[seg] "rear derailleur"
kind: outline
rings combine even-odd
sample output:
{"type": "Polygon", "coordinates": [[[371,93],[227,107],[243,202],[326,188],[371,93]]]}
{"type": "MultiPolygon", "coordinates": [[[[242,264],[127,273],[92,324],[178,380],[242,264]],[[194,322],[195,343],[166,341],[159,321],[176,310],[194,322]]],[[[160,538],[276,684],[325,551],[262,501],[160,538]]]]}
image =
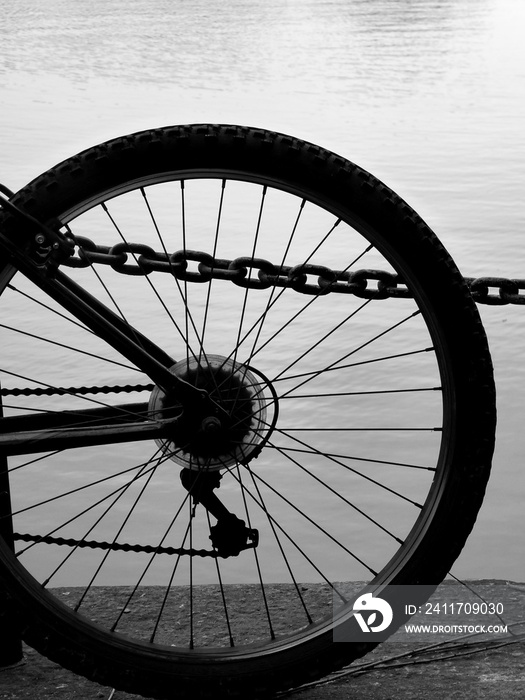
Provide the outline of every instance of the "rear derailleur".
{"type": "Polygon", "coordinates": [[[191,496],[195,505],[200,504],[212,515],[217,519],[217,525],[210,527],[210,539],[214,548],[221,557],[237,556],[244,550],[257,547],[259,536],[258,530],[246,527],[246,523],[228,510],[213,491],[220,487],[221,475],[219,471],[206,472],[183,468],[180,474],[182,484],[191,496]]]}

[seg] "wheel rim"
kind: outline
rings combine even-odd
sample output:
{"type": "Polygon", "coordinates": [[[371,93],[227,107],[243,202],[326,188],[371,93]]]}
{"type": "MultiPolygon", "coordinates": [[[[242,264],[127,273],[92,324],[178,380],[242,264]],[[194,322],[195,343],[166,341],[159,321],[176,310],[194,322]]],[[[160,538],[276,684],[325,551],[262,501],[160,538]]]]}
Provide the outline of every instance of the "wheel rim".
{"type": "MultiPolygon", "coordinates": [[[[261,546],[254,548],[252,567],[255,579],[251,581],[260,599],[260,607],[265,608],[260,619],[265,621],[265,643],[271,648],[282,644],[273,639],[287,632],[295,640],[298,630],[318,619],[319,625],[299,634],[301,640],[325,632],[331,614],[333,594],[337,597],[337,587],[333,583],[342,578],[360,581],[373,579],[378,584],[395,576],[424,533],[436,501],[440,498],[441,481],[447,468],[447,447],[453,440],[453,429],[448,412],[451,401],[444,349],[431,341],[422,315],[413,316],[416,308],[411,300],[388,300],[389,310],[386,315],[378,306],[386,302],[373,302],[334,294],[316,297],[314,301],[289,289],[281,295],[275,288],[247,292],[224,281],[213,280],[213,285],[176,281],[169,275],[165,275],[172,287],[168,288],[166,279],[151,286],[149,277],[139,277],[143,290],[147,290],[164,318],[163,329],[173,320],[174,313],[161,299],[166,292],[172,305],[177,294],[182,301],[182,322],[173,324],[167,337],[153,325],[145,327],[153,330],[161,344],[184,346],[184,353],[177,354],[184,367],[180,373],[187,378],[192,368],[200,367],[199,358],[205,356],[208,369],[218,359],[216,365],[229,368],[252,367],[257,374],[247,374],[250,381],[232,390],[239,393],[261,381],[260,377],[270,377],[267,385],[273,387],[260,399],[253,399],[252,416],[256,416],[239,438],[246,448],[239,453],[228,446],[229,457],[219,450],[212,458],[207,452],[182,454],[181,438],[166,446],[166,442],[161,442],[151,456],[137,462],[123,491],[125,496],[134,488],[136,492],[124,511],[107,526],[105,541],[120,540],[124,525],[130,538],[140,539],[140,523],[152,513],[152,503],[144,495],[162,471],[169,473],[158,480],[160,491],[177,471],[174,460],[179,466],[218,469],[230,482],[229,488],[237,491],[237,502],[231,509],[247,521],[250,528],[255,528],[254,517],[267,542],[275,542],[267,553],[261,546]],[[268,613],[271,585],[261,585],[264,576],[259,571],[269,572],[270,580],[277,575],[269,564],[278,556],[280,569],[286,573],[287,582],[294,590],[294,605],[299,612],[293,627],[283,630],[276,622],[276,615],[268,613]],[[308,608],[306,593],[299,589],[313,582],[319,584],[309,588],[321,597],[321,589],[328,592],[319,607],[321,611],[316,619],[308,608]],[[305,480],[322,490],[322,507],[311,493],[304,498],[306,505],[298,504],[300,484],[305,480]],[[221,284],[231,288],[224,296],[216,311],[208,297],[209,287],[221,284]],[[237,321],[229,331],[230,291],[235,291],[241,300],[237,307],[237,321]],[[349,532],[358,533],[358,541],[375,531],[374,544],[354,548],[344,543],[357,537],[349,532]],[[386,497],[397,529],[384,525],[377,515],[385,506],[386,497]],[[324,379],[324,389],[311,392],[315,408],[322,406],[323,412],[316,415],[313,422],[309,388],[318,381],[320,376],[324,379]],[[333,448],[334,434],[349,435],[351,448],[333,448]],[[286,349],[285,360],[278,369],[272,365],[279,352],[271,353],[272,344],[286,349]],[[351,326],[353,336],[349,347],[332,342],[351,326]],[[269,327],[270,312],[279,304],[285,309],[275,327],[269,327]],[[311,553],[324,549],[330,549],[326,562],[318,564],[311,553]],[[390,424],[364,422],[362,418],[371,416],[390,417],[390,424]],[[338,308],[336,320],[333,315],[325,322],[327,299],[338,308]],[[325,472],[336,469],[345,474],[346,485],[341,494],[339,483],[342,474],[327,476],[325,472]],[[213,328],[211,318],[214,313],[227,313],[227,322],[221,317],[217,329],[213,328]],[[200,293],[196,306],[200,311],[200,316],[192,316],[187,299],[192,303],[200,293]],[[400,426],[391,420],[393,406],[405,422],[400,426]],[[260,446],[264,447],[262,454],[252,461],[251,449],[260,446]],[[332,565],[336,553],[347,561],[342,567],[332,565]],[[253,303],[253,309],[248,307],[256,293],[264,297],[262,304],[253,303]],[[278,404],[280,412],[279,422],[274,412],[268,419],[264,411],[274,411],[278,404]],[[415,407],[410,406],[413,396],[426,398],[415,407]],[[291,552],[300,562],[291,573],[291,552]],[[315,338],[310,339],[308,333],[315,321],[315,338]],[[404,508],[413,511],[408,519],[401,512],[404,508]],[[137,521],[135,531],[131,525],[130,512],[137,521]],[[408,335],[399,334],[409,325],[412,329],[408,335]],[[276,461],[287,465],[272,467],[267,464],[276,461]],[[434,343],[438,356],[427,350],[434,343]],[[410,479],[399,476],[404,472],[410,473],[410,479]],[[262,513],[266,519],[264,527],[260,524],[262,513]],[[374,437],[374,446],[370,449],[370,435],[374,437]],[[250,431],[256,436],[256,440],[248,439],[250,431]],[[402,438],[410,434],[410,445],[402,438]],[[348,418],[348,401],[353,402],[348,418]],[[397,482],[403,482],[403,491],[397,486],[397,482]],[[388,404],[380,406],[379,397],[388,404]],[[357,488],[360,498],[353,499],[357,488]],[[294,525],[294,519],[300,520],[300,526],[294,525]],[[346,421],[336,423],[343,415],[346,421]],[[266,506],[270,501],[279,505],[266,506]],[[408,459],[407,454],[419,456],[408,459]],[[323,312],[315,311],[323,305],[323,312]],[[393,397],[395,401],[389,404],[388,400],[393,397]]],[[[305,202],[305,192],[291,193],[292,188],[270,190],[267,182],[239,182],[243,174],[239,174],[230,182],[224,178],[232,173],[214,173],[213,180],[185,179],[172,183],[172,175],[159,177],[156,184],[149,178],[107,193],[99,198],[66,213],[61,220],[78,236],[88,235],[88,231],[96,230],[108,239],[103,241],[106,245],[119,243],[124,229],[124,241],[135,242],[135,231],[143,231],[130,214],[132,196],[137,198],[132,207],[142,207],[141,223],[145,215],[150,217],[149,238],[139,241],[148,245],[155,241],[162,243],[162,249],[171,251],[177,249],[214,251],[215,258],[235,258],[232,246],[237,246],[243,239],[245,221],[252,220],[252,235],[237,255],[266,259],[267,254],[278,265],[289,264],[287,256],[295,254],[294,263],[300,264],[310,260],[318,261],[317,254],[323,252],[318,264],[341,270],[353,264],[364,268],[391,267],[392,260],[387,260],[374,249],[370,249],[367,241],[358,243],[341,264],[341,241],[354,235],[352,228],[344,222],[338,224],[338,212],[320,212],[312,201],[305,202]],[[177,246],[171,245],[159,233],[162,218],[174,212],[155,201],[166,196],[167,187],[179,189],[177,246]],[[214,215],[208,218],[215,224],[207,237],[191,229],[190,216],[192,195],[195,202],[214,201],[214,215]],[[272,223],[276,214],[269,214],[271,196],[275,198],[275,208],[281,217],[283,204],[286,198],[287,235],[282,237],[280,248],[274,236],[262,243],[265,217],[272,223]],[[306,253],[296,244],[306,209],[312,222],[306,228],[306,253]],[[229,235],[222,250],[216,233],[220,231],[222,242],[226,219],[235,229],[234,235],[229,235]],[[312,242],[311,234],[323,221],[322,246],[312,242]],[[227,214],[230,190],[236,190],[234,198],[237,208],[233,213],[227,214]],[[192,185],[216,192],[207,196],[202,191],[189,193],[192,185]],[[345,235],[340,236],[340,227],[346,227],[345,235]],[[98,222],[105,217],[106,229],[98,222]],[[93,216],[98,217],[97,227],[93,225],[93,216]]],[[[60,490],[43,499],[24,501],[24,478],[33,479],[36,467],[29,464],[56,463],[56,474],[64,471],[60,456],[52,455],[37,463],[32,460],[15,459],[11,468],[14,495],[19,492],[21,501],[14,504],[15,529],[25,531],[45,512],[47,532],[90,540],[93,528],[86,523],[78,526],[78,519],[70,521],[81,507],[75,500],[76,486],[60,490]],[[63,513],[53,520],[49,511],[57,501],[62,506],[66,500],[70,503],[68,514],[63,513]],[[15,490],[18,475],[20,492],[15,490]],[[70,497],[60,495],[70,490],[70,497]]],[[[73,555],[58,554],[45,572],[33,556],[38,548],[47,547],[61,552],[60,546],[30,543],[22,546],[19,559],[35,577],[50,587],[67,581],[76,559],[88,551],[73,547],[73,555]]],[[[140,634],[129,624],[126,609],[147,584],[154,565],[141,564],[131,577],[139,586],[107,628],[108,634],[112,634],[113,628],[146,643],[173,644],[158,618],[145,636],[140,634]]],[[[113,552],[102,563],[93,561],[86,566],[84,577],[87,592],[82,592],[74,605],[81,613],[91,606],[94,611],[95,586],[119,579],[119,569],[112,563],[121,555],[113,552]]],[[[181,574],[184,563],[174,568],[172,564],[162,572],[166,595],[162,594],[157,606],[167,618],[173,620],[177,605],[189,605],[196,617],[197,593],[193,593],[185,604],[173,599],[173,581],[180,576],[187,580],[196,578],[199,566],[189,567],[181,574]]],[[[176,639],[177,653],[186,653],[183,648],[213,645],[214,655],[218,643],[227,646],[226,654],[234,654],[230,647],[232,636],[230,614],[221,594],[220,601],[224,609],[224,626],[219,641],[201,630],[200,642],[194,622],[187,620],[187,627],[192,629],[192,638],[184,644],[176,639]]],[[[165,537],[177,541],[190,550],[197,541],[206,542],[210,523],[205,511],[200,526],[190,517],[191,528],[186,527],[175,534],[169,522],[164,524],[164,535],[159,531],[152,537],[155,544],[164,544],[165,537]]],[[[93,358],[82,358],[82,371],[92,377],[95,384],[106,383],[115,371],[123,376],[122,383],[129,384],[129,369],[113,364],[118,361],[110,352],[103,362],[106,369],[98,374],[96,369],[102,365],[93,358]]],[[[107,300],[118,294],[125,299],[127,287],[119,282],[109,296],[109,283],[91,267],[84,270],[72,270],[71,274],[86,275],[87,285],[107,300]]],[[[180,496],[175,508],[172,504],[164,509],[172,515],[192,511],[191,497],[182,491],[177,479],[170,486],[180,496]]],[[[225,591],[230,579],[244,569],[240,557],[227,573],[214,566],[213,576],[218,589],[225,591]]],[[[63,386],[56,378],[67,373],[63,369],[58,373],[49,372],[47,378],[37,379],[35,374],[30,374],[32,386],[63,386]]],[[[12,399],[5,412],[36,409],[33,399],[12,399]]],[[[150,413],[164,410],[160,390],[153,388],[149,404],[150,413]]],[[[13,297],[12,307],[16,312],[24,289],[18,287],[18,277],[13,286],[5,291],[13,297]]],[[[113,497],[118,503],[122,489],[114,489],[114,485],[119,479],[125,479],[125,468],[118,468],[112,480],[103,483],[113,484],[113,497]]],[[[253,641],[253,633],[244,631],[234,645],[238,648],[253,641]]],[[[71,339],[66,354],[77,358],[79,348],[71,339]]],[[[68,410],[72,396],[62,397],[62,407],[50,410],[68,410]]],[[[88,492],[105,476],[90,476],[88,492]]],[[[124,310],[115,298],[114,303],[126,318],[132,315],[133,308],[124,310]]],[[[94,339],[88,338],[94,343],[92,355],[97,355],[99,344],[94,339]]],[[[79,368],[72,365],[68,375],[74,377],[79,368]]],[[[99,521],[100,508],[96,519],[96,527],[100,526],[107,514],[99,521]]],[[[57,322],[71,328],[72,324],[59,318],[57,322]]],[[[36,297],[33,292],[33,300],[23,300],[34,307],[36,297]]],[[[116,279],[118,275],[109,266],[104,272],[111,272],[116,279]]],[[[251,552],[242,552],[241,557],[252,556],[251,552]]],[[[28,376],[21,371],[14,371],[15,375],[28,376]]],[[[57,333],[56,324],[49,333],[57,333]]],[[[21,333],[13,331],[13,337],[19,337],[21,333]]],[[[211,585],[205,577],[203,585],[211,585]]],[[[226,568],[230,565],[225,561],[222,565],[226,568]]],[[[35,344],[44,342],[35,338],[35,344]]],[[[413,291],[420,292],[416,284],[413,291]]]]}

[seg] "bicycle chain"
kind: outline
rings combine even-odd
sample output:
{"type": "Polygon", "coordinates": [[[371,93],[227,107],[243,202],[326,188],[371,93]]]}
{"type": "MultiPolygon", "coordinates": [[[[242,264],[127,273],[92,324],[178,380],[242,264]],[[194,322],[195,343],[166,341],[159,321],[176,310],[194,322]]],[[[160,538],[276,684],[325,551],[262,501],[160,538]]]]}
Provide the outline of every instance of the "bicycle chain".
{"type": "Polygon", "coordinates": [[[155,384],[138,384],[136,385],[113,386],[69,387],[50,387],[2,388],[1,392],[1,396],[41,396],[64,395],[77,395],[98,394],[121,393],[128,393],[144,391],[152,391],[155,384]]]}
{"type": "MultiPolygon", "coordinates": [[[[76,236],[77,253],[62,263],[67,266],[77,268],[89,267],[95,263],[111,266],[118,273],[135,276],[144,276],[154,271],[172,274],[177,279],[198,283],[206,283],[213,279],[228,280],[241,287],[252,289],[265,289],[272,286],[292,288],[298,292],[310,295],[325,295],[329,293],[352,294],[360,298],[380,300],[390,298],[412,298],[412,293],[404,284],[399,275],[382,270],[362,269],[351,272],[334,270],[324,266],[306,263],[294,266],[276,265],[262,258],[240,257],[230,260],[216,258],[206,252],[191,250],[179,250],[172,254],[155,251],[148,245],[120,242],[111,247],[96,244],[89,238],[76,236]],[[315,283],[307,281],[312,276],[318,277],[315,283]],[[194,263],[194,269],[189,269],[189,263],[194,263]],[[256,271],[256,276],[251,276],[251,271],[256,271]],[[133,261],[128,260],[131,254],[133,261]]],[[[514,279],[487,276],[475,278],[464,278],[476,303],[491,305],[525,304],[525,279],[514,279]],[[489,289],[499,289],[495,294],[489,289]]]]}
{"type": "Polygon", "coordinates": [[[85,540],[78,540],[71,538],[32,535],[27,533],[13,533],[14,540],[19,541],[49,544],[82,548],[98,549],[116,551],[120,551],[152,554],[183,555],[218,558],[223,557],[216,550],[192,549],[155,546],[124,543],[112,543],[103,541],[85,540]]]}

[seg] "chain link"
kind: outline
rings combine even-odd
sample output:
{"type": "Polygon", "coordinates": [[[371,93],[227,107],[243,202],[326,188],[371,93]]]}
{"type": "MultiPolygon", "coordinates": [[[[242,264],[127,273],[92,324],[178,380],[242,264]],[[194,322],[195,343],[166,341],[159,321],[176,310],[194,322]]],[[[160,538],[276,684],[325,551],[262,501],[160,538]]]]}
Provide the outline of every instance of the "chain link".
{"type": "Polygon", "coordinates": [[[511,279],[500,277],[481,277],[477,278],[464,278],[469,287],[473,298],[476,302],[489,305],[503,305],[510,304],[521,305],[525,304],[525,293],[520,293],[520,290],[525,290],[525,279],[511,279]],[[499,290],[490,294],[490,288],[499,290]]]}

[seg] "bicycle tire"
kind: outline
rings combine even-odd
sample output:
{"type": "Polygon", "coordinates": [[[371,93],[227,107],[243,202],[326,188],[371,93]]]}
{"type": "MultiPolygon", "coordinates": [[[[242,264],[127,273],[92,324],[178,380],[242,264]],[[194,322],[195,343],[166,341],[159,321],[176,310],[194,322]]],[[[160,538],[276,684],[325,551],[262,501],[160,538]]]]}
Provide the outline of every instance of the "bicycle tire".
{"type": "MultiPolygon", "coordinates": [[[[375,255],[380,253],[414,296],[431,338],[442,383],[445,428],[427,498],[404,543],[374,579],[391,584],[423,584],[435,586],[446,576],[472,529],[485,492],[494,444],[495,420],[495,393],[489,349],[478,312],[459,271],[441,243],[421,218],[387,186],[351,162],[324,149],[289,136],[249,127],[198,124],[150,130],[115,139],[87,150],[47,171],[15,195],[11,202],[44,223],[72,226],[101,203],[111,203],[153,185],[202,179],[243,183],[291,195],[326,212],[362,235],[375,255]]],[[[376,644],[339,644],[333,642],[333,623],[330,619],[259,646],[182,650],[164,645],[146,644],[98,627],[94,622],[61,604],[0,540],[0,572],[8,598],[16,606],[26,642],[56,662],[99,683],[157,698],[260,697],[319,678],[369,652],[376,644]]],[[[28,234],[14,216],[5,213],[1,229],[26,246],[28,234]]],[[[6,261],[0,269],[1,290],[13,289],[13,266],[6,261]]]]}

